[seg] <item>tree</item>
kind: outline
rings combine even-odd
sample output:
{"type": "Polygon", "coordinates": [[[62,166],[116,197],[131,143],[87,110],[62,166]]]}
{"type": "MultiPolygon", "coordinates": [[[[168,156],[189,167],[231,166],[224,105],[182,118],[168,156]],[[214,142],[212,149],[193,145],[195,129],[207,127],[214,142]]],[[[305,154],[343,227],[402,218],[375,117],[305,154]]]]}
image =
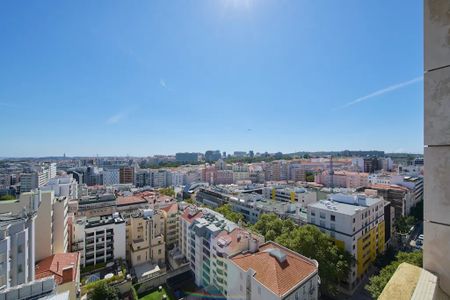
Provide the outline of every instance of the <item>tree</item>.
{"type": "Polygon", "coordinates": [[[337,247],[331,238],[312,225],[298,226],[291,220],[282,220],[274,214],[265,214],[251,227],[256,231],[263,235],[266,240],[272,240],[288,248],[305,256],[318,261],[319,265],[319,275],[321,279],[321,289],[323,293],[334,296],[337,292],[337,287],[341,279],[347,278],[350,271],[350,267],[353,259],[351,255],[344,250],[337,247]]]}
{"type": "Polygon", "coordinates": [[[400,264],[404,262],[421,267],[423,262],[423,254],[420,250],[415,252],[399,252],[396,256],[396,260],[395,260],[381,270],[378,275],[372,276],[369,281],[365,288],[371,295],[375,300],[379,297],[383,290],[386,285],[397,269],[400,264]]]}
{"type": "Polygon", "coordinates": [[[296,225],[291,219],[286,220],[282,220],[274,214],[262,214],[259,219],[251,228],[256,231],[263,235],[267,241],[271,240],[275,241],[276,237],[277,237],[286,232],[292,231],[296,225]]]}
{"type": "Polygon", "coordinates": [[[416,223],[416,219],[412,216],[402,216],[396,220],[395,225],[396,228],[398,233],[402,233],[403,234],[408,233],[411,227],[412,226],[416,223]]]}
{"type": "Polygon", "coordinates": [[[308,172],[305,172],[306,180],[308,182],[314,182],[314,173],[310,171],[306,171],[308,172]]]}
{"type": "Polygon", "coordinates": [[[163,188],[159,189],[159,192],[160,194],[168,196],[173,197],[175,196],[175,192],[173,187],[169,187],[167,188],[163,188]]]}
{"type": "Polygon", "coordinates": [[[353,258],[350,253],[336,246],[334,240],[327,235],[323,233],[316,227],[312,225],[307,225],[303,226],[297,226],[291,231],[285,232],[276,238],[276,242],[309,258],[317,260],[319,264],[319,275],[321,279],[321,291],[331,296],[336,295],[340,281],[348,278],[353,258]]]}
{"type": "Polygon", "coordinates": [[[95,300],[118,300],[119,298],[119,292],[118,288],[109,285],[104,281],[100,282],[92,291],[92,299],[95,300]]]}
{"type": "Polygon", "coordinates": [[[6,194],[7,195],[0,196],[0,201],[5,200],[15,200],[16,198],[16,197],[12,195],[6,194]]]}
{"type": "Polygon", "coordinates": [[[240,213],[233,211],[231,205],[229,204],[225,204],[215,209],[215,211],[216,211],[221,214],[227,219],[235,223],[237,223],[244,220],[244,216],[240,213]]]}

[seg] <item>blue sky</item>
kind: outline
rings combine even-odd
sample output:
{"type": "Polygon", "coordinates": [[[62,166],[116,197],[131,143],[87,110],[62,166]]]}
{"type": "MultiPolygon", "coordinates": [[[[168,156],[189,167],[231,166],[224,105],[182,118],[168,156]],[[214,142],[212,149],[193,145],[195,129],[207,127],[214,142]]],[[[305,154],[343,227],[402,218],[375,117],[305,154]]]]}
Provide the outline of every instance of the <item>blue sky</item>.
{"type": "Polygon", "coordinates": [[[309,0],[121,1],[0,1],[0,107],[2,118],[0,156],[95,155],[140,155],[169,154],[182,151],[204,151],[208,149],[281,152],[353,149],[373,149],[398,152],[423,152],[422,1],[418,0],[327,0],[315,1],[309,0]]]}

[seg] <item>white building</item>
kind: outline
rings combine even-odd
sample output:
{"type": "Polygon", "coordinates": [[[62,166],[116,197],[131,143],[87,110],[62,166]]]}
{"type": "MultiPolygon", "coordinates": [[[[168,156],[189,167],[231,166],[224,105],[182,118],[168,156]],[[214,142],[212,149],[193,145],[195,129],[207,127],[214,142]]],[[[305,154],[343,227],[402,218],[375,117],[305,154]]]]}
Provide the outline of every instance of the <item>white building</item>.
{"type": "Polygon", "coordinates": [[[263,190],[263,194],[266,199],[270,199],[283,202],[294,202],[299,203],[302,207],[306,207],[308,204],[313,203],[317,201],[317,193],[308,190],[304,188],[291,188],[280,186],[274,186],[272,187],[265,187],[263,190]]]}
{"type": "Polygon", "coordinates": [[[114,213],[113,215],[89,218],[81,217],[74,220],[72,231],[72,251],[81,251],[81,261],[80,265],[84,266],[111,261],[119,258],[126,259],[126,226],[125,222],[118,213],[114,213]]]}
{"type": "Polygon", "coordinates": [[[217,290],[228,299],[297,299],[298,291],[303,292],[303,287],[308,288],[308,296],[300,299],[317,299],[318,280],[317,271],[318,273],[317,263],[282,247],[274,243],[268,243],[260,246],[265,239],[261,236],[253,234],[239,227],[235,224],[227,220],[221,215],[211,210],[203,208],[201,210],[194,206],[188,206],[180,217],[180,247],[182,254],[186,257],[195,276],[195,281],[198,286],[217,290]],[[272,256],[274,253],[284,257],[285,261],[278,261],[276,257],[272,256]],[[270,275],[269,283],[261,279],[270,275]],[[278,250],[270,254],[269,248],[278,250]],[[270,263],[273,268],[263,268],[270,263]],[[274,287],[274,286],[283,286],[282,290],[274,287]],[[239,263],[245,260],[244,264],[239,263]]]}
{"type": "Polygon", "coordinates": [[[36,240],[35,251],[35,260],[37,262],[53,254],[67,252],[68,248],[68,199],[64,197],[58,198],[54,198],[54,191],[36,191],[21,194],[19,199],[10,201],[4,201],[0,202],[0,212],[11,212],[15,214],[21,213],[24,208],[28,210],[37,210],[35,225],[39,236],[36,240]]]}
{"type": "Polygon", "coordinates": [[[384,200],[381,198],[377,198],[359,194],[355,195],[339,194],[331,194],[328,199],[319,201],[308,206],[308,223],[317,226],[321,231],[330,235],[335,241],[336,245],[347,251],[356,258],[356,265],[352,267],[350,276],[342,286],[346,292],[352,292],[356,288],[368,271],[369,267],[375,260],[378,254],[384,252],[385,246],[384,200]]]}
{"type": "Polygon", "coordinates": [[[102,171],[103,177],[103,185],[108,186],[117,185],[115,184],[120,184],[120,174],[119,169],[106,169],[102,171]]]}
{"type": "Polygon", "coordinates": [[[23,214],[19,215],[7,214],[0,215],[0,291],[19,285],[28,283],[34,281],[35,271],[35,216],[33,212],[30,214],[23,214]]]}
{"type": "Polygon", "coordinates": [[[152,187],[156,187],[158,188],[163,187],[167,187],[167,171],[165,170],[151,170],[150,173],[151,173],[152,183],[152,187]]]}
{"type": "Polygon", "coordinates": [[[66,175],[60,176],[50,179],[47,184],[41,187],[40,190],[45,191],[53,191],[56,198],[57,197],[65,197],[69,200],[76,199],[78,198],[78,185],[77,181],[73,178],[73,174],[66,175]]]}
{"type": "Polygon", "coordinates": [[[175,171],[169,171],[171,172],[167,172],[167,185],[170,186],[180,186],[184,185],[184,178],[185,174],[181,172],[175,171]]]}

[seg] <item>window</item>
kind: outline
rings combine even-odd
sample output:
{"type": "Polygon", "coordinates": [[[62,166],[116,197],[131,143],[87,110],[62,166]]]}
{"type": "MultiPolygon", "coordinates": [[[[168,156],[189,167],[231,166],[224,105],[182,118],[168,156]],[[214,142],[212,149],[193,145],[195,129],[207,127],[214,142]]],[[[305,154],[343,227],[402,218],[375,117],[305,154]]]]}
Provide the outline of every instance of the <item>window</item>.
{"type": "Polygon", "coordinates": [[[353,218],[353,222],[354,224],[356,220],[354,219],[356,218],[353,218]]]}
{"type": "Polygon", "coordinates": [[[18,273],[21,273],[23,270],[22,266],[20,263],[18,266],[18,273]]]}
{"type": "Polygon", "coordinates": [[[325,219],[325,217],[326,217],[324,212],[320,212],[320,218],[325,219]]]}
{"type": "Polygon", "coordinates": [[[23,246],[22,245],[18,245],[18,251],[17,249],[18,253],[22,253],[23,251],[23,246]]]}
{"type": "Polygon", "coordinates": [[[162,250],[160,249],[158,249],[158,254],[161,254],[162,252],[162,250]]]}
{"type": "Polygon", "coordinates": [[[330,219],[331,221],[335,221],[335,215],[330,215],[330,219]]]}
{"type": "Polygon", "coordinates": [[[141,260],[141,256],[139,254],[137,257],[137,261],[140,261],[141,260]]]}

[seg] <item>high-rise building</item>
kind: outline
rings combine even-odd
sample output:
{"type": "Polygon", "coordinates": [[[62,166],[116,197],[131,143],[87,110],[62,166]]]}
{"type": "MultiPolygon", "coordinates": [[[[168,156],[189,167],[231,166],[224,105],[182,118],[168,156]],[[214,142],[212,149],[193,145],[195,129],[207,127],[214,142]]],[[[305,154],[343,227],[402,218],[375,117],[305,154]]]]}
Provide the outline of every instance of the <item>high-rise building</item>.
{"type": "Polygon", "coordinates": [[[199,153],[189,153],[185,152],[187,153],[176,153],[175,158],[176,156],[176,161],[182,163],[195,163],[199,161],[199,153]]]}
{"type": "Polygon", "coordinates": [[[356,258],[356,263],[351,269],[350,276],[346,279],[342,279],[342,287],[349,293],[353,292],[367,273],[371,264],[375,261],[377,255],[384,252],[386,242],[385,237],[384,204],[384,200],[380,198],[372,197],[361,194],[352,195],[342,194],[330,194],[328,199],[313,203],[308,205],[308,223],[318,227],[321,231],[330,235],[336,242],[337,246],[347,251],[356,258]]]}
{"type": "Polygon", "coordinates": [[[103,174],[102,179],[103,177],[103,185],[108,186],[116,185],[120,183],[120,176],[119,169],[104,169],[102,173],[103,174]]]}
{"type": "Polygon", "coordinates": [[[221,152],[218,150],[209,150],[205,152],[205,160],[208,162],[214,162],[220,159],[221,157],[221,152]]]}
{"type": "Polygon", "coordinates": [[[16,215],[8,213],[4,214],[0,214],[0,267],[0,291],[6,289],[23,284],[26,284],[34,280],[35,272],[35,212],[31,211],[25,211],[26,213],[21,212],[20,215],[16,215]]]}
{"type": "Polygon", "coordinates": [[[133,184],[134,182],[134,175],[135,171],[134,167],[121,167],[119,171],[119,180],[121,184],[133,184]]]}
{"type": "Polygon", "coordinates": [[[94,265],[111,261],[115,259],[126,259],[126,233],[125,222],[117,212],[112,215],[108,215],[88,218],[84,217],[77,218],[73,221],[72,238],[72,251],[79,251],[81,254],[81,260],[80,264],[84,267],[88,265],[94,265]]]}
{"type": "Polygon", "coordinates": [[[63,253],[68,251],[68,199],[65,197],[56,198],[53,191],[35,191],[21,194],[19,199],[13,202],[0,202],[0,212],[11,212],[15,214],[21,213],[24,208],[28,210],[34,209],[36,212],[35,226],[39,236],[35,244],[35,260],[38,261],[51,255],[57,253],[63,253]]]}

